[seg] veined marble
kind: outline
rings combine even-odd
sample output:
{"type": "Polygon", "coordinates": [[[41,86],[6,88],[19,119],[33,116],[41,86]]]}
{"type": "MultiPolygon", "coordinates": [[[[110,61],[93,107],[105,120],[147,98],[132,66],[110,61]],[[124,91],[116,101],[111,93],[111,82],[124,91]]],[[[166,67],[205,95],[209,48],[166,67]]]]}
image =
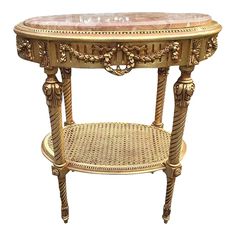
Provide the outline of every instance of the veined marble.
{"type": "Polygon", "coordinates": [[[202,26],[207,24],[211,22],[211,18],[209,15],[196,13],[163,13],[154,12],[150,13],[115,13],[93,14],[81,14],[61,15],[49,16],[35,17],[24,21],[24,25],[31,27],[40,29],[63,30],[78,30],[93,31],[122,30],[146,30],[150,29],[155,30],[155,29],[182,28],[197,26],[202,26]]]}

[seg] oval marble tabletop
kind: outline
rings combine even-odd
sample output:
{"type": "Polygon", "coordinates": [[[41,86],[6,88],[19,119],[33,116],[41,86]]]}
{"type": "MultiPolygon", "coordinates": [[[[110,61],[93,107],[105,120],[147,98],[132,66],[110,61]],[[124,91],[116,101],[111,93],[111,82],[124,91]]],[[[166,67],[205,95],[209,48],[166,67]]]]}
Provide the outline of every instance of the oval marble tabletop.
{"type": "Polygon", "coordinates": [[[104,41],[109,40],[113,41],[122,40],[120,41],[132,40],[136,41],[141,39],[152,40],[179,38],[190,38],[213,34],[219,32],[221,28],[219,24],[211,19],[210,15],[195,13],[162,13],[115,13],[93,14],[81,14],[61,15],[36,17],[25,20],[16,26],[14,30],[19,35],[35,38],[46,39],[63,39],[87,41],[104,41]]]}
{"type": "Polygon", "coordinates": [[[103,14],[79,14],[51,16],[39,17],[31,18],[25,21],[24,20],[24,25],[35,28],[42,29],[49,29],[56,30],[54,29],[79,30],[83,30],[87,31],[96,30],[102,31],[107,30],[138,30],[176,28],[189,27],[193,26],[206,25],[211,21],[211,17],[209,15],[192,13],[107,13],[103,14]]]}

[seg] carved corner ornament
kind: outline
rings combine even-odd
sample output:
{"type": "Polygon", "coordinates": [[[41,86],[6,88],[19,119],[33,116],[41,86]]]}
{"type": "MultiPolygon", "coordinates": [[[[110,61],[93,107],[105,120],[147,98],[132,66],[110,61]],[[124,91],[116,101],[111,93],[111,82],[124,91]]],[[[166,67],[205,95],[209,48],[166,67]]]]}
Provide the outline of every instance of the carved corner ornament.
{"type": "Polygon", "coordinates": [[[116,46],[112,47],[104,45],[92,45],[92,48],[95,54],[86,54],[79,51],[75,49],[69,44],[65,44],[59,43],[58,50],[58,56],[59,54],[58,62],[62,64],[68,61],[68,56],[69,58],[73,57],[86,63],[93,63],[97,62],[102,63],[105,70],[115,75],[120,76],[125,74],[131,71],[135,67],[136,63],[152,63],[156,61],[161,59],[164,55],[170,54],[172,61],[177,62],[180,58],[179,54],[180,50],[180,43],[176,41],[168,44],[162,49],[149,53],[145,52],[143,55],[139,53],[147,50],[147,45],[133,45],[117,44],[116,46]],[[112,66],[113,56],[119,51],[126,57],[126,61],[125,68],[121,69],[120,65],[112,66]]]}
{"type": "Polygon", "coordinates": [[[192,41],[192,45],[190,57],[189,64],[191,65],[195,65],[199,64],[200,58],[201,44],[201,40],[196,39],[192,41]]]}
{"type": "Polygon", "coordinates": [[[40,65],[42,67],[49,67],[50,63],[49,60],[48,49],[47,42],[42,41],[38,41],[39,55],[40,60],[41,58],[40,65]]]}
{"type": "Polygon", "coordinates": [[[179,42],[173,42],[172,49],[172,57],[171,57],[173,61],[178,61],[179,60],[179,56],[180,46],[179,42]]]}
{"type": "Polygon", "coordinates": [[[52,167],[52,175],[56,176],[60,178],[66,177],[65,176],[69,171],[69,170],[66,166],[66,164],[61,167],[53,166],[52,167]]]}
{"type": "Polygon", "coordinates": [[[207,42],[206,47],[206,54],[204,58],[206,59],[210,57],[214,54],[218,47],[217,36],[215,36],[211,37],[207,42]]]}
{"type": "Polygon", "coordinates": [[[17,41],[16,39],[17,45],[17,51],[19,56],[25,59],[29,60],[33,60],[33,48],[32,43],[29,39],[21,38],[22,37],[17,36],[17,41]]]}
{"type": "Polygon", "coordinates": [[[180,163],[179,163],[176,165],[171,164],[168,162],[166,162],[164,171],[166,174],[168,178],[174,178],[180,176],[182,171],[182,167],[180,163]]]}

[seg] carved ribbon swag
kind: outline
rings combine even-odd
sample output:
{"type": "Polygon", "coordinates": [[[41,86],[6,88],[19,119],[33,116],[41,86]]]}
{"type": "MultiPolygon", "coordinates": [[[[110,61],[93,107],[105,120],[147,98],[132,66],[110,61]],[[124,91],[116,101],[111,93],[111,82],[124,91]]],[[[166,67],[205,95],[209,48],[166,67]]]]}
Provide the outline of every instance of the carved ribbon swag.
{"type": "Polygon", "coordinates": [[[59,44],[59,62],[64,63],[68,61],[67,55],[67,51],[71,57],[73,57],[86,63],[88,62],[93,63],[98,62],[103,63],[104,69],[110,73],[119,76],[123,75],[131,71],[135,66],[137,62],[146,63],[151,63],[157,60],[163,58],[161,57],[171,52],[171,59],[174,61],[178,61],[179,55],[180,46],[178,42],[173,42],[168,44],[162,49],[156,52],[151,53],[147,55],[140,55],[140,52],[146,49],[146,45],[140,45],[130,46],[121,44],[117,44],[117,46],[113,47],[103,46],[99,45],[95,45],[94,48],[96,50],[100,53],[104,53],[99,55],[89,54],[85,54],[78,51],[68,44],[59,44]],[[114,68],[112,65],[112,60],[114,56],[120,50],[124,56],[125,55],[127,62],[124,69],[121,69],[120,65],[118,65],[114,68]]]}

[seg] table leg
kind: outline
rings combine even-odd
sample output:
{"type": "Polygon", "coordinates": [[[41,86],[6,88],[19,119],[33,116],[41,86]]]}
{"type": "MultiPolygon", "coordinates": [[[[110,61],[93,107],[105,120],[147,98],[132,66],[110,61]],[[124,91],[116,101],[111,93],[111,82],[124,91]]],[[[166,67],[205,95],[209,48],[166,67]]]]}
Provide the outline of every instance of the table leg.
{"type": "Polygon", "coordinates": [[[164,103],[165,94],[166,86],[166,82],[168,74],[169,68],[170,67],[164,67],[162,68],[158,68],[158,81],[157,90],[156,103],[155,116],[155,120],[152,125],[153,125],[159,128],[163,128],[162,118],[164,103]]]}
{"type": "Polygon", "coordinates": [[[69,217],[68,205],[67,201],[66,188],[66,178],[65,176],[68,171],[66,164],[64,153],[64,140],[62,124],[61,104],[62,100],[62,84],[57,80],[56,76],[57,68],[45,68],[45,73],[47,74],[47,78],[43,86],[43,91],[46,97],[47,104],[49,109],[51,128],[52,140],[54,152],[54,159],[53,174],[58,176],[60,194],[62,205],[61,209],[62,213],[62,218],[66,224],[69,217]]]}
{"type": "Polygon", "coordinates": [[[65,125],[69,125],[74,124],[72,112],[72,100],[71,83],[71,68],[60,68],[62,78],[63,86],[63,93],[65,102],[66,120],[65,125]]]}
{"type": "Polygon", "coordinates": [[[69,208],[67,199],[66,182],[66,175],[68,171],[68,169],[64,168],[60,168],[53,166],[52,169],[52,174],[58,177],[59,188],[60,192],[61,204],[61,216],[65,224],[66,222],[67,224],[69,217],[69,208]]]}
{"type": "Polygon", "coordinates": [[[168,222],[171,210],[171,204],[175,182],[175,178],[181,174],[181,165],[179,161],[180,151],[181,153],[182,140],[184,129],[187,112],[188,107],[190,100],[195,88],[193,81],[190,76],[195,66],[182,66],[180,68],[181,72],[181,76],[174,85],[175,108],[174,115],[171,137],[169,154],[169,158],[166,164],[165,172],[167,176],[167,185],[166,196],[163,214],[164,223],[168,222]]]}

